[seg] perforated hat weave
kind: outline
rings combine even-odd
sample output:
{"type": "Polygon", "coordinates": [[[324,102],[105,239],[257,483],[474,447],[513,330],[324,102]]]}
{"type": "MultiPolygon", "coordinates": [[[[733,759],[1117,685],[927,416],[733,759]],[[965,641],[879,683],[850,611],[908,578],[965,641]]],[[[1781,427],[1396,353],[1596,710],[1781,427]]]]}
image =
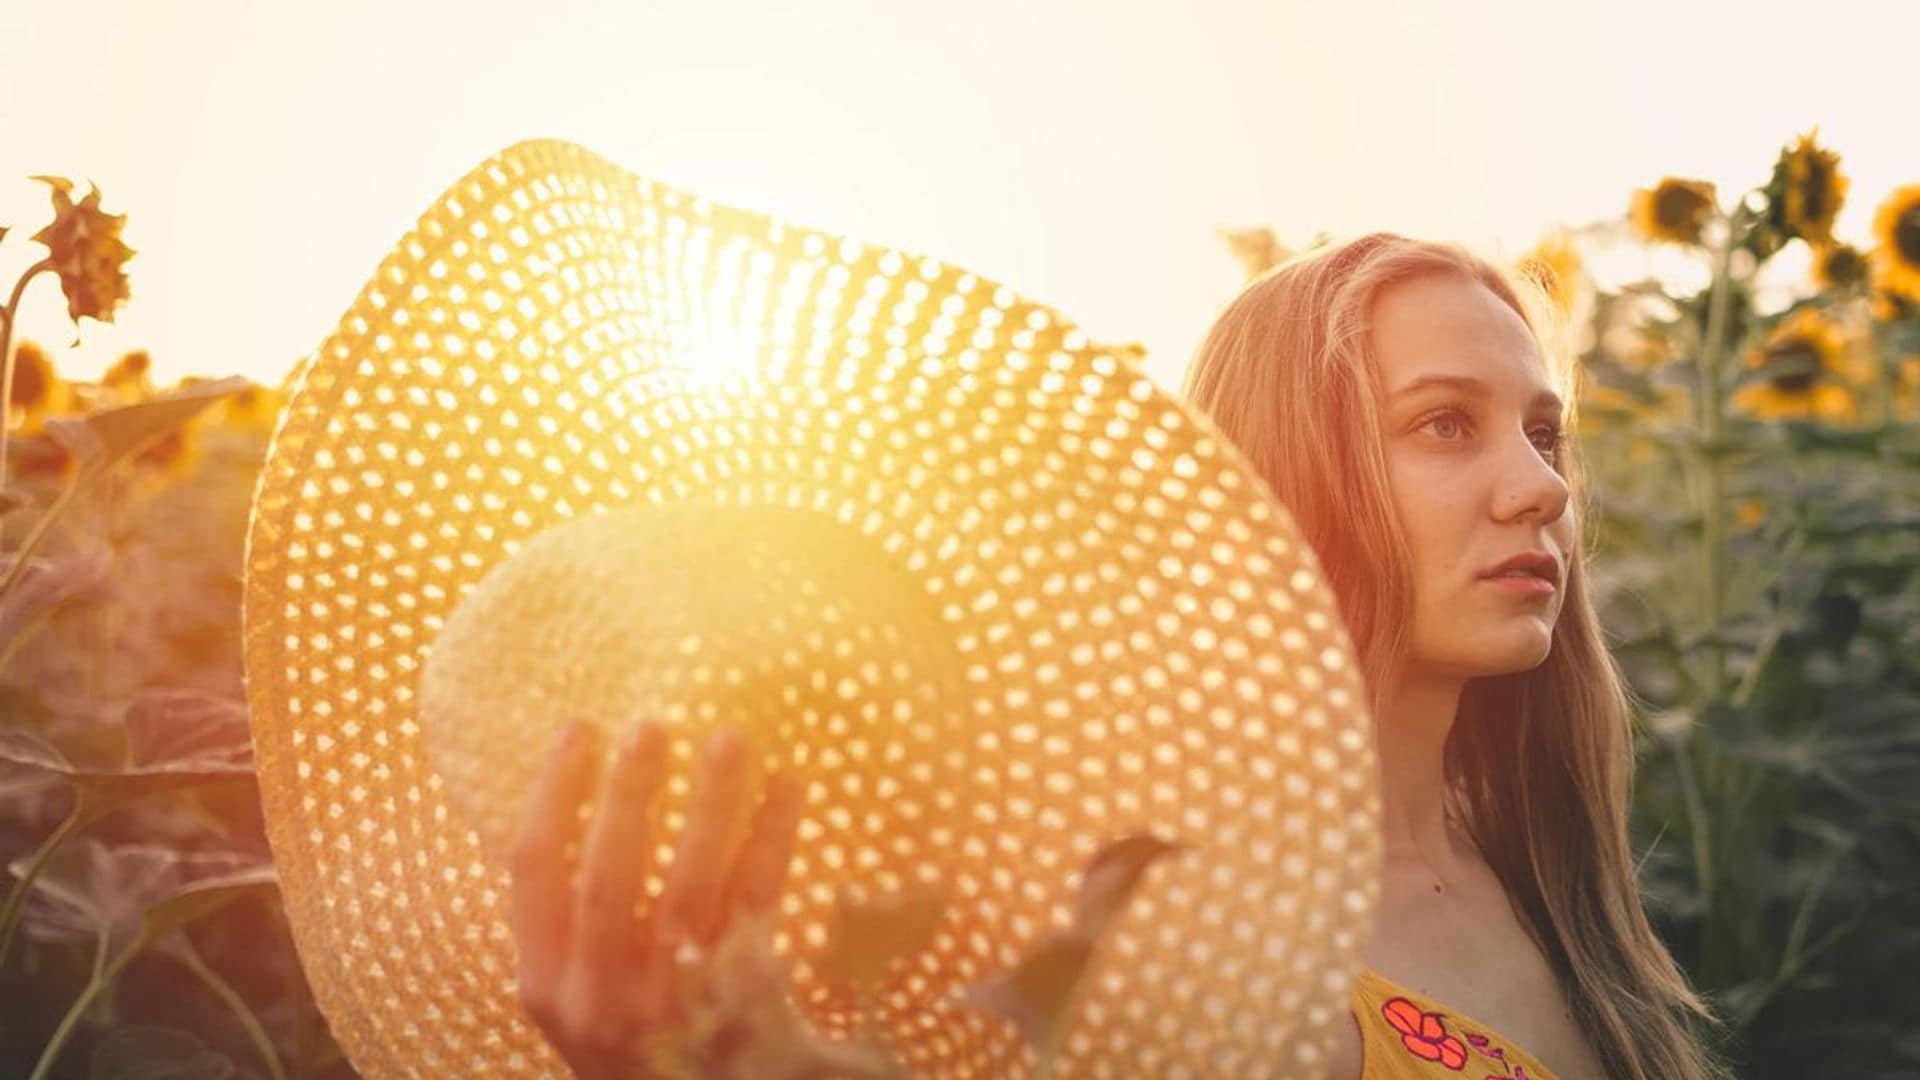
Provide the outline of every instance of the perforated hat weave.
{"type": "MultiPolygon", "coordinates": [[[[368,1076],[567,1075],[517,1002],[507,851],[540,756],[569,715],[619,730],[650,714],[693,736],[722,721],[746,727],[759,765],[802,772],[810,789],[774,947],[793,962],[795,1005],[830,1036],[862,1030],[864,1007],[916,1075],[1022,1076],[1035,1059],[1013,1024],[959,1001],[963,987],[1009,970],[1041,935],[1068,922],[1085,859],[1115,837],[1147,830],[1189,847],[1153,865],[1097,951],[1060,1045],[1063,1076],[1318,1076],[1351,987],[1376,897],[1378,796],[1361,679],[1317,561],[1248,463],[1210,423],[1049,309],[956,267],[726,208],[628,173],[577,147],[544,140],[509,148],[456,183],[420,218],[296,378],[257,490],[248,544],[244,623],[247,681],[265,817],[293,933],[318,1003],[355,1067],[368,1076]],[[932,938],[863,1006],[817,968],[840,888],[874,896],[935,881],[951,896],[932,938]]],[[[657,892],[686,794],[686,768],[663,798],[666,833],[648,886],[657,892]]]]}

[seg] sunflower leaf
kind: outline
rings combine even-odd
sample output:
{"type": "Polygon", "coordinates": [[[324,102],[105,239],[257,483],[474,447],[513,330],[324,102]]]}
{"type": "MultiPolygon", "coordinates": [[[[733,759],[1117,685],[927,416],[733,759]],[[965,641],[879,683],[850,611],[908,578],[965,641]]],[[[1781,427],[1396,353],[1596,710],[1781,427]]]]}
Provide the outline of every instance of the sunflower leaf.
{"type": "Polygon", "coordinates": [[[74,784],[95,815],[125,802],[168,791],[218,784],[251,782],[254,772],[251,762],[239,758],[233,748],[197,751],[191,756],[146,762],[123,767],[96,766],[71,762],[49,742],[23,729],[0,730],[0,762],[62,776],[74,784]]]}
{"type": "Polygon", "coordinates": [[[816,962],[815,967],[825,979],[850,986],[863,993],[885,982],[889,967],[898,959],[922,950],[949,906],[949,890],[945,884],[924,885],[865,900],[857,900],[843,887],[837,898],[833,924],[826,952],[816,962]]]}
{"type": "Polygon", "coordinates": [[[86,1080],[223,1080],[238,1074],[232,1059],[209,1046],[197,1035],[189,1031],[160,1025],[135,1024],[115,1028],[102,1038],[93,1053],[86,1080]]]}
{"type": "Polygon", "coordinates": [[[786,992],[788,971],[772,950],[774,916],[767,914],[735,922],[715,948],[709,966],[692,977],[687,993],[690,1019],[680,1039],[656,1043],[654,1050],[670,1062],[677,1058],[696,1069],[694,1075],[729,1080],[831,1076],[870,1080],[892,1080],[903,1075],[897,1061],[877,1047],[859,1041],[838,1041],[823,1037],[796,1012],[786,992]]]}
{"type": "Polygon", "coordinates": [[[1062,1024],[1073,1002],[1093,949],[1093,941],[1076,929],[1051,932],[1029,949],[1012,971],[971,984],[963,991],[962,1000],[1013,1023],[1030,1045],[1043,1055],[1050,1054],[1062,1032],[1062,1024]]]}
{"type": "Polygon", "coordinates": [[[246,896],[271,892],[278,889],[277,872],[271,863],[261,862],[231,872],[195,880],[179,888],[142,912],[142,923],[147,940],[156,940],[246,896]]]}
{"type": "Polygon", "coordinates": [[[89,478],[138,453],[167,434],[184,426],[195,416],[218,401],[251,385],[243,375],[223,379],[202,383],[142,402],[95,412],[84,418],[85,425],[98,440],[100,452],[82,463],[83,478],[89,478]]]}
{"type": "Polygon", "coordinates": [[[1088,861],[1083,871],[1075,917],[1076,927],[1091,940],[1099,940],[1114,917],[1125,905],[1146,869],[1159,858],[1183,849],[1184,845],[1164,840],[1147,833],[1138,833],[1113,841],[1095,853],[1088,861]]]}

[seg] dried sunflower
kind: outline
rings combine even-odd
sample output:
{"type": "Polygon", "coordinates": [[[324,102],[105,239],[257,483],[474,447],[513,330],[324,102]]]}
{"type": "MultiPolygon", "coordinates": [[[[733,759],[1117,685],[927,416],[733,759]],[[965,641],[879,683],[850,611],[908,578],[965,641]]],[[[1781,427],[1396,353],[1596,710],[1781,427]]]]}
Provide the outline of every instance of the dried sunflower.
{"type": "Polygon", "coordinates": [[[1781,322],[1768,336],[1764,343],[1749,352],[1745,359],[1746,366],[1759,372],[1758,379],[1734,393],[1733,405],[1761,419],[1818,418],[1833,423],[1852,423],[1860,417],[1856,384],[1860,377],[1850,354],[1850,338],[1843,327],[1812,309],[1803,309],[1781,322]]]}
{"type": "Polygon", "coordinates": [[[1814,280],[1822,289],[1844,289],[1857,284],[1865,279],[1868,267],[1866,256],[1852,245],[1837,243],[1815,246],[1812,274],[1814,280]]]}
{"type": "Polygon", "coordinates": [[[1717,204],[1715,186],[1708,182],[1667,177],[1650,189],[1636,189],[1633,194],[1630,212],[1631,225],[1636,235],[1649,242],[1699,243],[1702,231],[1717,204]]]}
{"type": "Polygon", "coordinates": [[[1839,170],[1839,155],[1817,144],[1817,129],[1803,135],[1793,144],[1783,149],[1766,189],[1769,204],[1768,223],[1785,236],[1797,236],[1819,245],[1832,243],[1832,225],[1844,201],[1850,182],[1839,170]]]}
{"type": "Polygon", "coordinates": [[[1876,210],[1873,230],[1876,241],[1871,257],[1879,288],[1911,305],[1920,303],[1920,182],[1895,189],[1876,210]]]}
{"type": "Polygon", "coordinates": [[[84,316],[111,323],[116,307],[130,295],[124,264],[135,252],[120,239],[126,215],[112,215],[100,210],[100,192],[95,186],[77,203],[72,200],[73,183],[63,178],[46,176],[33,178],[51,186],[55,220],[31,238],[49,248],[51,268],[58,274],[71,317],[76,321],[84,316]]]}

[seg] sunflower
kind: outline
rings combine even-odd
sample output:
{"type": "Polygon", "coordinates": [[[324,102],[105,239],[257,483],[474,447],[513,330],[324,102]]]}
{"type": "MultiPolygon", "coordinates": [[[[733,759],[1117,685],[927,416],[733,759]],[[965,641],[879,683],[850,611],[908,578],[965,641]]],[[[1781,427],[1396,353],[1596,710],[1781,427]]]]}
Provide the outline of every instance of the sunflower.
{"type": "Polygon", "coordinates": [[[110,388],[123,403],[130,403],[141,401],[153,395],[154,389],[151,378],[151,359],[147,350],[137,349],[126,353],[113,363],[100,379],[101,385],[110,388]]]}
{"type": "Polygon", "coordinates": [[[1246,278],[1250,280],[1257,277],[1289,256],[1290,252],[1280,244],[1272,228],[1255,227],[1242,229],[1220,229],[1218,234],[1227,244],[1234,258],[1242,265],[1246,278]]]}
{"type": "Polygon", "coordinates": [[[1812,309],[1802,309],[1777,325],[1763,344],[1747,353],[1745,365],[1759,373],[1758,379],[1733,394],[1733,405],[1761,419],[1818,418],[1834,423],[1851,423],[1859,418],[1859,405],[1854,385],[1861,375],[1850,354],[1851,341],[1845,329],[1812,309]]]}
{"type": "Polygon", "coordinates": [[[1900,357],[1894,364],[1891,410],[1894,419],[1903,422],[1920,421],[1920,353],[1900,357]]]}
{"type": "MultiPolygon", "coordinates": [[[[218,411],[218,425],[224,429],[265,434],[270,434],[280,411],[284,405],[283,395],[279,392],[256,383],[252,383],[227,397],[218,411]]],[[[1112,346],[1117,350],[1132,349],[1138,346],[1112,346]]]]}
{"type": "Polygon", "coordinates": [[[1876,241],[1871,257],[1880,289],[1911,304],[1920,304],[1920,182],[1895,189],[1876,210],[1873,230],[1876,241]]]}
{"type": "Polygon", "coordinates": [[[1699,243],[1702,230],[1717,205],[1715,186],[1708,182],[1667,177],[1650,189],[1636,189],[1633,193],[1630,212],[1631,225],[1637,235],[1649,242],[1699,243]]]}
{"type": "Polygon", "coordinates": [[[1869,310],[1874,319],[1884,324],[1905,320],[1920,320],[1920,301],[1909,300],[1888,290],[1882,286],[1877,286],[1869,292],[1869,310]]]}
{"type": "Polygon", "coordinates": [[[1570,312],[1585,273],[1583,260],[1570,232],[1564,229],[1555,229],[1542,238],[1533,249],[1519,260],[1518,268],[1521,273],[1539,284],[1551,301],[1563,312],[1570,312]]]}
{"type": "Polygon", "coordinates": [[[58,275],[74,321],[84,316],[111,323],[116,307],[130,295],[124,264],[135,252],[120,239],[126,216],[108,214],[100,209],[100,191],[94,186],[77,204],[72,198],[73,183],[63,178],[43,176],[32,178],[50,185],[55,213],[54,220],[31,238],[49,248],[51,267],[58,275]]]}
{"type": "Polygon", "coordinates": [[[20,430],[25,434],[32,434],[40,430],[46,418],[67,411],[71,390],[58,374],[44,349],[32,341],[22,341],[15,351],[10,400],[10,406],[20,417],[20,430]]]}
{"type": "Polygon", "coordinates": [[[1735,508],[1734,522],[1736,530],[1745,531],[1755,528],[1763,522],[1767,515],[1767,507],[1760,499],[1748,499],[1743,501],[1735,508]]]}
{"type": "Polygon", "coordinates": [[[1840,155],[1817,145],[1817,129],[1799,137],[1795,143],[1783,149],[1766,189],[1769,202],[1768,222],[1783,235],[1800,237],[1819,246],[1832,243],[1832,225],[1844,201],[1850,182],[1839,170],[1840,155]]]}
{"type": "Polygon", "coordinates": [[[1842,289],[1851,287],[1865,279],[1868,267],[1865,255],[1852,245],[1837,243],[1815,246],[1812,273],[1815,283],[1824,289],[1842,289]]]}

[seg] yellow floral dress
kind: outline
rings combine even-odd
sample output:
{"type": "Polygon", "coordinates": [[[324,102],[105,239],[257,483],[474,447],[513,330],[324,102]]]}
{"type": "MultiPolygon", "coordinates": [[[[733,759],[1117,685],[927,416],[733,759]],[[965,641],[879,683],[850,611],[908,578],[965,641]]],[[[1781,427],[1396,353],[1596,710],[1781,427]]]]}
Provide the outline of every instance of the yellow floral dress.
{"type": "Polygon", "coordinates": [[[1361,1031],[1363,1049],[1362,1080],[1434,1080],[1441,1077],[1461,1077],[1470,1080],[1556,1080],[1553,1073],[1531,1055],[1484,1024],[1447,1008],[1433,999],[1385,978],[1370,968],[1362,968],[1350,1004],[1361,1031]]]}

